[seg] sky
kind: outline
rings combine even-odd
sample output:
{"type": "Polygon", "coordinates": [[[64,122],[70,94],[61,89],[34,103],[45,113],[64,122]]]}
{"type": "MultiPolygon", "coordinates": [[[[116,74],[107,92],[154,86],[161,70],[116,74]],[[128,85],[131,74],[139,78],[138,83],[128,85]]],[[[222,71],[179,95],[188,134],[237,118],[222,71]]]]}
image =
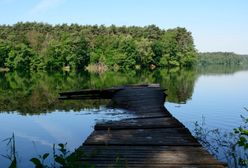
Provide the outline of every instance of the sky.
{"type": "Polygon", "coordinates": [[[234,52],[240,54],[248,54],[248,0],[69,0],[0,0],[0,24],[12,24],[20,22],[32,21],[50,23],[48,24],[76,23],[84,25],[87,24],[93,25],[97,24],[99,25],[103,24],[107,26],[113,24],[120,26],[124,25],[128,25],[144,26],[154,24],[163,29],[179,27],[184,27],[192,33],[196,47],[199,52],[212,52],[217,51],[234,52]]]}

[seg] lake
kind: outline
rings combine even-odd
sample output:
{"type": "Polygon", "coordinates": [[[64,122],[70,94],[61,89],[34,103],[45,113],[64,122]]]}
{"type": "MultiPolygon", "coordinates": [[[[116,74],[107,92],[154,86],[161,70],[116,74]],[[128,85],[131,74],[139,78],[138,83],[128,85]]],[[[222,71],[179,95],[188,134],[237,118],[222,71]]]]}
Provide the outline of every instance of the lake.
{"type": "MultiPolygon", "coordinates": [[[[100,120],[118,120],[126,117],[132,117],[131,114],[128,116],[122,109],[110,109],[106,107],[108,100],[66,101],[58,101],[58,93],[63,91],[92,88],[102,88],[128,84],[159,83],[162,87],[167,89],[168,96],[164,106],[193,132],[195,121],[201,122],[205,121],[206,127],[213,129],[217,128],[228,131],[232,131],[232,129],[239,126],[242,122],[240,115],[248,116],[248,113],[243,109],[248,106],[248,68],[239,66],[210,66],[193,69],[194,70],[163,69],[152,71],[133,71],[126,73],[112,72],[108,72],[101,74],[92,74],[85,72],[78,73],[74,72],[48,73],[22,73],[18,72],[4,73],[0,73],[0,154],[7,155],[9,151],[6,142],[1,141],[15,134],[16,148],[19,167],[29,167],[32,165],[29,159],[48,152],[52,152],[52,144],[67,143],[67,148],[72,151],[83,143],[83,142],[92,131],[95,123],[100,120]]],[[[8,167],[10,162],[5,158],[0,156],[0,167],[8,167]]]]}

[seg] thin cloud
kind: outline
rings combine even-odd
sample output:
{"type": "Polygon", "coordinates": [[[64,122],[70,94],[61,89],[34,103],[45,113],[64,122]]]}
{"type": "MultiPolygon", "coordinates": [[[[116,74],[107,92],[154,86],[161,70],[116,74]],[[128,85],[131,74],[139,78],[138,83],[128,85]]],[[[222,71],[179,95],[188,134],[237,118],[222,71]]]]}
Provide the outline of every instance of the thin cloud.
{"type": "Polygon", "coordinates": [[[32,14],[42,13],[45,12],[50,9],[56,6],[62,2],[63,1],[65,0],[42,0],[32,8],[30,12],[32,14]]]}

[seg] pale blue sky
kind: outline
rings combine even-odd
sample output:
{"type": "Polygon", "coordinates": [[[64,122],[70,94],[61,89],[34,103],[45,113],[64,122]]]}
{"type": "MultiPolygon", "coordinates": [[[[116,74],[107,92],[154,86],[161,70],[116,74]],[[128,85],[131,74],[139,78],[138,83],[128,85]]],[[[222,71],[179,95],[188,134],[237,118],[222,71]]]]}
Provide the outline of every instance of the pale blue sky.
{"type": "Polygon", "coordinates": [[[155,24],[160,27],[165,29],[177,27],[178,26],[185,27],[192,32],[195,42],[196,48],[200,51],[231,51],[242,54],[248,54],[248,0],[86,0],[12,0],[0,0],[0,24],[12,24],[21,21],[31,21],[44,22],[54,24],[67,23],[90,24],[102,24],[109,25],[113,24],[118,25],[132,25],[143,26],[151,24],[155,24]]]}

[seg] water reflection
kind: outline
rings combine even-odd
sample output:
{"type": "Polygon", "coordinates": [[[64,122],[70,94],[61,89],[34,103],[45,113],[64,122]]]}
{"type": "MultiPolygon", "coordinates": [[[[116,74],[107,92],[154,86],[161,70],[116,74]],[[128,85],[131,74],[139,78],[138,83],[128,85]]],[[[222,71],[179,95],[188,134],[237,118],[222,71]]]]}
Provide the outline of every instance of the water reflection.
{"type": "MultiPolygon", "coordinates": [[[[18,72],[6,73],[0,73],[0,140],[10,137],[13,132],[15,132],[20,159],[23,162],[21,167],[29,167],[29,159],[39,154],[51,151],[51,144],[68,142],[69,148],[72,150],[80,145],[91,132],[96,119],[119,119],[126,113],[117,109],[107,109],[100,105],[108,104],[108,100],[80,101],[58,101],[58,93],[62,91],[92,88],[103,88],[120,85],[131,84],[160,83],[162,87],[167,89],[168,96],[166,106],[173,114],[189,128],[191,128],[192,122],[201,120],[202,115],[206,116],[209,122],[214,128],[219,127],[227,127],[231,129],[239,124],[240,116],[241,112],[235,112],[247,105],[247,86],[247,73],[238,73],[234,75],[225,75],[244,70],[248,70],[246,66],[215,66],[213,67],[205,67],[193,69],[158,69],[154,71],[134,71],[122,73],[118,72],[107,72],[103,74],[90,74],[86,72],[74,73],[76,72],[64,73],[30,73],[26,74],[18,72]],[[181,107],[177,108],[182,103],[181,107]]],[[[0,167],[5,167],[9,164],[8,160],[0,157],[0,167]]],[[[0,142],[0,154],[4,153],[7,145],[0,142]]]]}
{"type": "Polygon", "coordinates": [[[8,138],[14,133],[16,142],[16,146],[18,162],[18,167],[23,168],[30,167],[34,166],[29,161],[32,157],[36,157],[41,154],[48,153],[46,152],[52,153],[52,148],[53,144],[64,143],[68,142],[67,149],[73,152],[75,148],[79,147],[83,142],[90,134],[93,130],[95,123],[100,120],[119,120],[123,118],[127,118],[134,117],[130,114],[127,114],[125,111],[117,109],[107,109],[103,106],[101,106],[97,109],[82,110],[78,112],[72,110],[68,111],[54,111],[51,113],[36,115],[29,116],[18,115],[18,113],[0,113],[0,168],[4,168],[10,166],[10,161],[3,157],[1,155],[5,155],[9,152],[9,147],[1,140],[8,138]]]}
{"type": "Polygon", "coordinates": [[[168,101],[177,102],[186,102],[191,97],[195,80],[197,76],[195,71],[178,71],[159,70],[152,72],[138,72],[122,73],[108,72],[104,74],[72,73],[55,73],[51,74],[45,73],[38,73],[24,74],[16,72],[11,73],[1,74],[0,81],[0,111],[11,112],[16,111],[22,114],[36,114],[50,112],[56,110],[78,110],[89,107],[96,107],[102,104],[106,104],[106,100],[88,101],[59,101],[57,98],[60,91],[72,90],[73,89],[98,88],[102,88],[120,85],[130,84],[155,83],[160,83],[163,87],[168,89],[168,101]]]}
{"type": "Polygon", "coordinates": [[[92,88],[105,88],[119,85],[153,83],[160,83],[163,88],[167,89],[167,95],[168,93],[167,101],[173,103],[185,103],[191,99],[195,83],[198,78],[201,74],[223,74],[230,73],[248,68],[243,66],[239,66],[225,67],[216,66],[214,67],[204,67],[196,69],[158,69],[154,71],[146,71],[138,72],[134,71],[122,73],[118,72],[107,72],[103,74],[90,74],[87,72],[82,72],[78,73],[74,72],[50,73],[22,73],[18,72],[6,73],[0,73],[0,111],[9,112],[17,111],[24,115],[25,114],[37,114],[49,112],[56,110],[63,110],[67,111],[71,109],[77,111],[84,108],[93,107],[97,107],[103,104],[107,104],[107,100],[81,101],[60,101],[57,99],[58,93],[62,91],[92,88]]]}

